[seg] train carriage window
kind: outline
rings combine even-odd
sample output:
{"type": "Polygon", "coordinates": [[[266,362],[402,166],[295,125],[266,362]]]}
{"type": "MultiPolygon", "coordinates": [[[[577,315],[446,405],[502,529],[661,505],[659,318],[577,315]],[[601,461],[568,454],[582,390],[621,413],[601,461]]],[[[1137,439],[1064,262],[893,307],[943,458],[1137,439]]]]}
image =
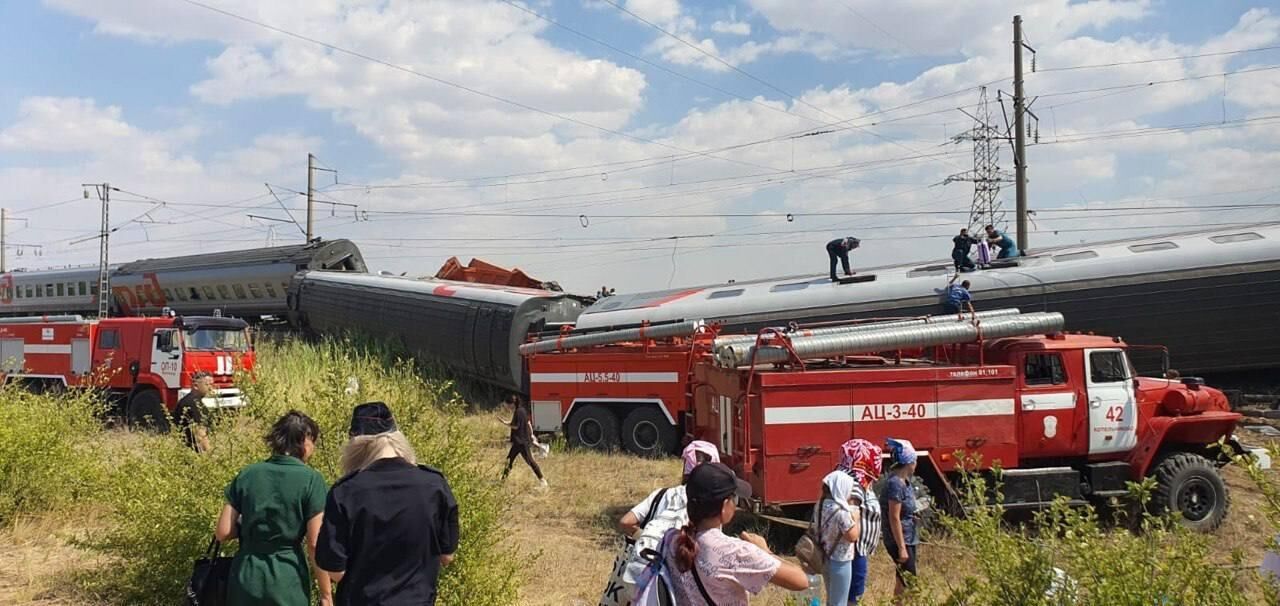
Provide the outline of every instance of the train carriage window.
{"type": "Polygon", "coordinates": [[[1178,248],[1178,245],[1172,242],[1159,242],[1153,243],[1132,245],[1128,247],[1132,252],[1139,253],[1173,249],[1178,248]]]}
{"type": "Polygon", "coordinates": [[[86,296],[88,293],[88,284],[84,281],[79,281],[78,284],[78,292],[79,296],[86,296]]]}
{"type": "Polygon", "coordinates": [[[232,288],[235,294],[237,299],[246,299],[247,297],[244,289],[241,284],[235,283],[237,284],[232,284],[232,288]]]}
{"type": "Polygon", "coordinates": [[[76,286],[74,282],[70,282],[66,284],[66,294],[69,296],[76,296],[76,286]]]}
{"type": "Polygon", "coordinates": [[[799,282],[795,283],[776,285],[770,288],[770,292],[784,292],[801,290],[806,288],[810,284],[807,282],[799,282]]]}
{"type": "Polygon", "coordinates": [[[52,297],[54,296],[55,290],[54,284],[50,283],[45,285],[45,296],[52,297]]]}
{"type": "Polygon", "coordinates": [[[201,300],[201,296],[198,290],[194,286],[189,288],[184,288],[183,291],[189,291],[189,296],[191,300],[197,301],[201,300]]]}
{"type": "Polygon", "coordinates": [[[247,286],[248,291],[251,297],[255,299],[259,299],[262,298],[261,293],[256,283],[248,283],[247,286]]]}
{"type": "Polygon", "coordinates": [[[26,289],[20,285],[15,287],[16,298],[24,298],[24,294],[26,289]]]}
{"type": "Polygon", "coordinates": [[[183,301],[187,301],[189,298],[189,289],[185,287],[179,287],[173,289],[174,294],[178,300],[183,301]]]}
{"type": "Polygon", "coordinates": [[[212,288],[208,286],[201,286],[201,292],[203,293],[206,300],[216,300],[217,298],[212,288]]]}
{"type": "Polygon", "coordinates": [[[39,298],[44,296],[44,292],[43,285],[35,285],[35,297],[39,298]]]}
{"type": "Polygon", "coordinates": [[[1242,242],[1263,239],[1262,235],[1252,232],[1241,232],[1243,233],[1227,234],[1209,237],[1212,242],[1220,244],[1242,242]]]}
{"type": "Polygon", "coordinates": [[[60,297],[65,296],[64,287],[64,283],[58,283],[55,288],[56,296],[60,297]]]}
{"type": "Polygon", "coordinates": [[[1052,260],[1056,262],[1062,262],[1080,260],[1095,258],[1099,256],[1097,252],[1090,250],[1077,252],[1060,254],[1052,256],[1052,260]]]}
{"type": "Polygon", "coordinates": [[[1024,377],[1026,385],[1057,385],[1066,383],[1065,371],[1063,366],[1061,354],[1028,354],[1025,359],[1024,366],[1024,377]]]}
{"type": "Polygon", "coordinates": [[[277,298],[278,296],[273,286],[270,282],[263,283],[263,285],[269,298],[277,298]]]}
{"type": "Polygon", "coordinates": [[[225,300],[230,300],[231,298],[230,291],[225,284],[217,284],[216,287],[219,297],[225,300]]]}
{"type": "Polygon", "coordinates": [[[161,288],[167,301],[173,301],[175,298],[172,292],[169,288],[161,288]]]}
{"type": "Polygon", "coordinates": [[[99,284],[95,282],[90,284],[90,294],[96,297],[99,292],[99,284]]]}
{"type": "Polygon", "coordinates": [[[741,295],[745,290],[740,288],[739,289],[735,289],[712,292],[707,298],[710,299],[718,299],[735,297],[741,295]]]}
{"type": "Polygon", "coordinates": [[[115,349],[119,347],[117,330],[111,329],[109,330],[102,330],[99,334],[98,349],[115,349]]]}

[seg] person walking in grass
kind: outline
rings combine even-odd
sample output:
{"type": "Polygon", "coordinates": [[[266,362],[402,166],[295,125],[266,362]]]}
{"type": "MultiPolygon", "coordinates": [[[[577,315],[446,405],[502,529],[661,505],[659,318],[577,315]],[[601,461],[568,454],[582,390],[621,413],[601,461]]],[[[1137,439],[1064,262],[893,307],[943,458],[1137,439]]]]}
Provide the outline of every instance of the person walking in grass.
{"type": "Polygon", "coordinates": [[[510,447],[505,468],[502,475],[503,481],[507,478],[513,466],[516,457],[521,456],[534,473],[539,482],[541,487],[545,488],[548,484],[540,468],[532,456],[531,447],[537,444],[532,425],[530,412],[527,403],[520,396],[513,394],[508,398],[508,402],[514,406],[513,414],[510,424],[510,447]]]}
{"type": "MultiPolygon", "coordinates": [[[[306,464],[314,451],[320,433],[317,423],[301,412],[291,411],[275,422],[265,439],[273,454],[266,461],[252,464],[240,471],[225,490],[225,503],[217,522],[215,536],[221,542],[239,538],[239,548],[232,561],[226,603],[233,606],[308,606],[311,602],[312,579],[303,545],[314,561],[327,492],[324,477],[306,464]]],[[[332,606],[331,582],[328,576],[313,566],[320,606],[332,606]]]]}

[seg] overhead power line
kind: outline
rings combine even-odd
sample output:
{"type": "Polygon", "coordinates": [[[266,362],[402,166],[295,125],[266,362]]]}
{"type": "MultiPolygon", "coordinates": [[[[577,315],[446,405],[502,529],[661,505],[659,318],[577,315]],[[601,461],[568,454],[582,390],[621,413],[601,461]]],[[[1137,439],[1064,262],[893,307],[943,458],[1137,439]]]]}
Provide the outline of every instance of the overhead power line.
{"type": "Polygon", "coordinates": [[[1280,45],[1268,46],[1227,51],[1193,54],[1147,59],[1094,64],[1043,68],[1037,70],[1038,73],[1094,69],[1175,61],[1261,52],[1280,49],[1280,45]]]}

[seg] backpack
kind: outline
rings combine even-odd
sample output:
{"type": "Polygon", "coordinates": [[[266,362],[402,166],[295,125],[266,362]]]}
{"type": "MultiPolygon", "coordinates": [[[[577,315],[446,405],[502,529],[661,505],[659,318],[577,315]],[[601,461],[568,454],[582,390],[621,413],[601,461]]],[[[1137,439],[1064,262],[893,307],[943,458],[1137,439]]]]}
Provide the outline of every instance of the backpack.
{"type": "Polygon", "coordinates": [[[818,505],[818,520],[811,523],[794,548],[794,552],[802,567],[808,574],[825,574],[830,553],[821,540],[823,507],[821,501],[818,505]]]}
{"type": "MultiPolygon", "coordinates": [[[[678,530],[674,528],[667,531],[661,539],[656,550],[645,549],[641,554],[647,565],[638,576],[636,596],[631,606],[679,606],[671,588],[674,584],[672,580],[663,555],[668,551],[671,541],[678,530]]],[[[717,606],[706,589],[695,563],[691,572],[703,601],[709,606],[717,606]]]]}
{"type": "Polygon", "coordinates": [[[650,510],[643,523],[640,535],[636,539],[628,557],[623,579],[627,584],[635,584],[638,577],[652,562],[644,556],[646,550],[658,552],[664,538],[668,531],[683,526],[688,522],[687,503],[682,486],[670,489],[664,488],[658,492],[650,506],[650,510]],[[655,510],[665,495],[669,495],[667,507],[655,515],[655,510]]]}

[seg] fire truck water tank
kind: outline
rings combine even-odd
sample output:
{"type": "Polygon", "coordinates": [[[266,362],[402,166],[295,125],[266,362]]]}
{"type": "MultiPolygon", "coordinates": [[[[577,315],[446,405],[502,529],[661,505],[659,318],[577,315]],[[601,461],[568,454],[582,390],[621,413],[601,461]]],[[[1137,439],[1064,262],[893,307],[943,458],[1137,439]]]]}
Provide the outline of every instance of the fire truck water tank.
{"type": "Polygon", "coordinates": [[[1216,389],[1206,388],[1182,388],[1178,385],[1166,392],[1161,401],[1161,406],[1164,413],[1173,416],[1191,415],[1211,410],[1229,410],[1229,406],[1224,394],[1216,389]]]}

